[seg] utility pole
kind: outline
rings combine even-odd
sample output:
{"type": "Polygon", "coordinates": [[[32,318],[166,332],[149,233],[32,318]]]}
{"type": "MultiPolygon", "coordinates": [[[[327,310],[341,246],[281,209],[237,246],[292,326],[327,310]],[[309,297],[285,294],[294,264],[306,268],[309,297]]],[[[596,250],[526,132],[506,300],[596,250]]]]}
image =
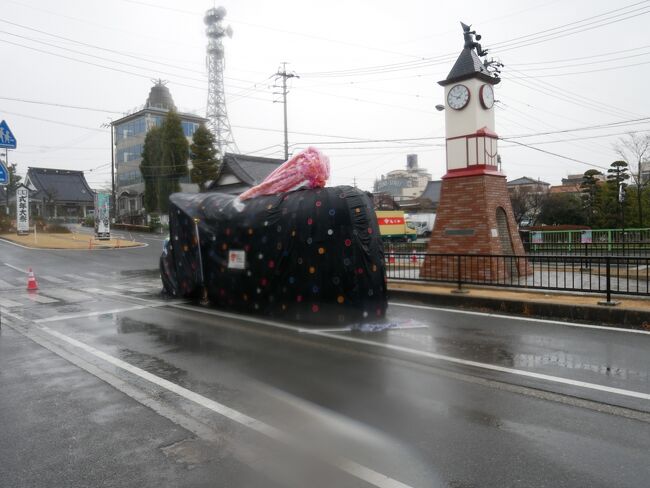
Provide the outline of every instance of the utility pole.
{"type": "Polygon", "coordinates": [[[294,72],[287,73],[286,68],[286,62],[283,62],[281,71],[279,68],[275,76],[276,76],[276,80],[281,77],[282,79],[282,89],[284,116],[284,144],[285,160],[289,159],[288,129],[287,106],[287,96],[288,92],[287,85],[287,79],[292,78],[299,78],[299,76],[294,72]]]}
{"type": "Polygon", "coordinates": [[[115,155],[114,138],[114,134],[115,128],[111,119],[109,118],[110,122],[101,124],[101,128],[109,128],[111,132],[111,195],[112,201],[110,202],[109,213],[109,219],[115,219],[117,215],[116,210],[117,201],[116,203],[115,177],[115,155]]]}

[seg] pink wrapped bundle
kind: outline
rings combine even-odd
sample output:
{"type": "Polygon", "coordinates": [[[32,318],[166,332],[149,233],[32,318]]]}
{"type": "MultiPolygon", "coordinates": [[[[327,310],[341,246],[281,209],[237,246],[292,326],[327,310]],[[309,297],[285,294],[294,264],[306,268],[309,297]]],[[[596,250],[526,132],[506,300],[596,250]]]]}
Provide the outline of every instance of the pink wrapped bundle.
{"type": "Polygon", "coordinates": [[[289,191],[300,188],[320,188],[324,187],[329,177],[330,169],[329,158],[314,147],[310,147],[295,155],[276,169],[262,182],[240,195],[240,201],[263,195],[270,195],[289,191]]]}

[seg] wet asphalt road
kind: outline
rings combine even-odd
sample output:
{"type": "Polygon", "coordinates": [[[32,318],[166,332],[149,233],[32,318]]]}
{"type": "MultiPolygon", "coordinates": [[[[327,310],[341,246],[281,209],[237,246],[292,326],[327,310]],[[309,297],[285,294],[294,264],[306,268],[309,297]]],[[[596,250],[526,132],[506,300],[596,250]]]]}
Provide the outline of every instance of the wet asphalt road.
{"type": "Polygon", "coordinates": [[[0,307],[3,311],[0,344],[0,486],[420,486],[478,487],[533,486],[646,487],[650,472],[647,459],[650,448],[650,335],[440,310],[410,302],[389,306],[389,329],[372,332],[305,328],[228,314],[159,298],[156,274],[132,270],[155,270],[161,242],[158,236],[147,236],[150,248],[85,252],[28,251],[0,242],[0,307]],[[25,276],[20,270],[31,265],[41,281],[37,300],[23,292],[25,276]]]}

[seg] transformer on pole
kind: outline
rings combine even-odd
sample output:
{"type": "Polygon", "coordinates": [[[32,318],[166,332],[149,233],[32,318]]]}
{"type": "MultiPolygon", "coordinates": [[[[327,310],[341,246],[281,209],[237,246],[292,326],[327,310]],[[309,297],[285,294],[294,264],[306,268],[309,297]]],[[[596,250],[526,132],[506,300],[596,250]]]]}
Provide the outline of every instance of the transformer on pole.
{"type": "Polygon", "coordinates": [[[206,64],[208,72],[208,93],[206,117],[208,121],[208,127],[214,135],[217,147],[222,157],[227,152],[237,153],[238,150],[233,138],[230,124],[227,113],[223,77],[224,79],[225,62],[223,42],[223,36],[232,37],[232,28],[228,26],[224,28],[222,22],[226,14],[226,8],[220,7],[208,9],[204,18],[208,40],[206,52],[206,64]]]}

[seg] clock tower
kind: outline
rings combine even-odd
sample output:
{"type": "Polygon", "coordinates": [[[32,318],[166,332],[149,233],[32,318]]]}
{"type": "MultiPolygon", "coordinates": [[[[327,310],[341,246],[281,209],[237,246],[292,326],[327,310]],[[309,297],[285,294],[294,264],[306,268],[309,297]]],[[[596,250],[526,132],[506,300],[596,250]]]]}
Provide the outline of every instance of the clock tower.
{"type": "MultiPolygon", "coordinates": [[[[514,217],[506,185],[506,177],[500,170],[494,108],[494,88],[500,81],[497,63],[481,59],[488,55],[478,41],[482,38],[462,22],[464,47],[447,77],[438,83],[444,87],[446,136],[446,172],[442,179],[440,199],[434,227],[427,250],[430,254],[453,254],[510,255],[525,256],[514,217]]],[[[524,259],[512,259],[510,266],[491,266],[491,259],[484,260],[484,266],[462,266],[462,257],[459,266],[450,265],[447,260],[428,257],[420,270],[420,276],[455,280],[460,269],[463,279],[482,282],[504,278],[525,271],[524,259]]]]}

